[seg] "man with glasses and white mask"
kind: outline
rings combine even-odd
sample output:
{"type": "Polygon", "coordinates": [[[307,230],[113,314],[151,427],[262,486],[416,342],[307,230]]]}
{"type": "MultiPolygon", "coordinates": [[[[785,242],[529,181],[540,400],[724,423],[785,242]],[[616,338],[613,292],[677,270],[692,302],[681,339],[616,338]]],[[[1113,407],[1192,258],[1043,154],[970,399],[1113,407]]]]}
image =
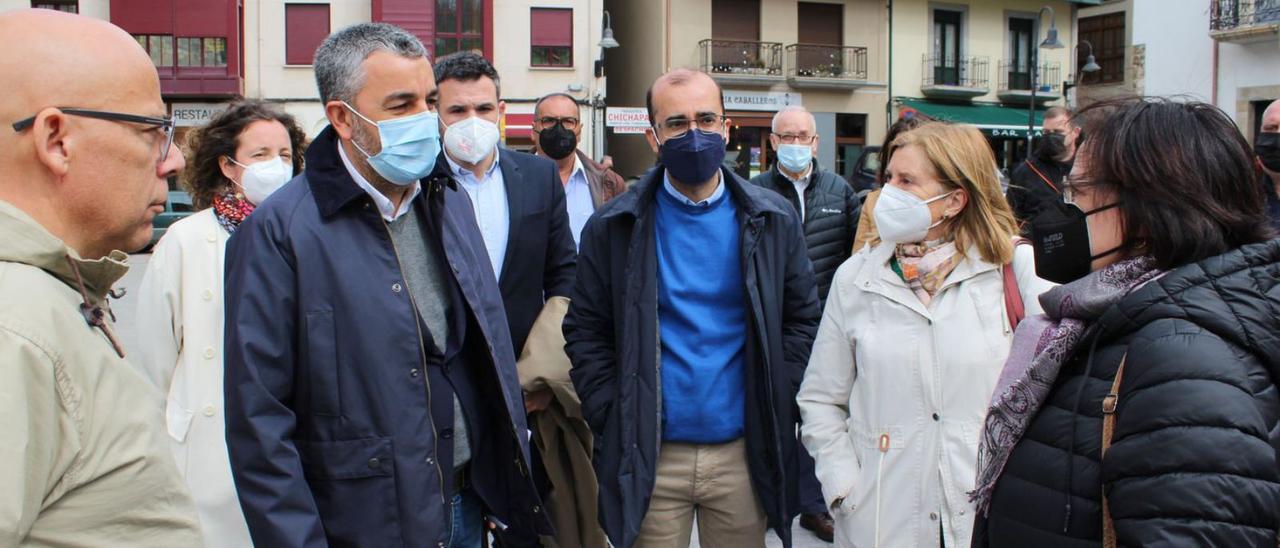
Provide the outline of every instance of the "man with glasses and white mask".
{"type": "Polygon", "coordinates": [[[127,272],[127,254],[149,243],[153,217],[164,209],[168,178],[184,169],[183,155],[172,145],[173,119],[166,117],[156,69],[131,36],[107,22],[38,8],[0,13],[0,78],[6,89],[0,107],[0,287],[0,445],[0,546],[197,546],[202,543],[195,508],[170,453],[163,418],[163,396],[126,362],[108,302],[109,291],[127,272]]]}
{"type": "Polygon", "coordinates": [[[569,225],[564,189],[554,163],[548,159],[499,147],[499,122],[506,110],[500,98],[500,79],[492,64],[476,52],[459,52],[437,60],[434,70],[438,90],[433,96],[439,115],[444,147],[440,160],[450,176],[470,198],[487,254],[503,298],[513,346],[518,355],[523,349],[532,325],[548,299],[568,296],[574,279],[575,243],[569,225]]]}
{"type": "MultiPolygon", "coordinates": [[[[778,192],[796,208],[801,217],[808,254],[816,278],[820,305],[825,302],[836,270],[850,255],[861,210],[860,202],[852,187],[837,174],[821,167],[816,158],[819,140],[814,116],[801,106],[787,106],[778,111],[773,118],[771,143],[777,155],[773,168],[751,179],[751,183],[778,192]]],[[[814,461],[802,448],[798,453],[800,465],[801,526],[828,542],[834,539],[834,522],[822,497],[821,486],[814,474],[814,461]]]]}
{"type": "Polygon", "coordinates": [[[241,224],[227,249],[225,393],[228,449],[236,486],[253,541],[258,546],[289,547],[326,545],[480,547],[487,527],[507,546],[534,545],[551,528],[527,472],[529,465],[525,418],[511,344],[497,285],[482,254],[483,242],[465,197],[436,158],[440,148],[437,117],[428,100],[437,85],[425,49],[417,38],[392,25],[364,22],[333,33],[320,45],[313,65],[329,124],[307,149],[304,173],[280,189],[241,224]]]}
{"type": "Polygon", "coordinates": [[[722,167],[728,128],[720,87],[705,73],[681,68],[659,77],[646,96],[652,127],[646,137],[660,160],[632,189],[602,207],[583,229],[578,276],[564,330],[574,384],[582,401],[582,412],[597,438],[595,466],[599,481],[601,522],[615,547],[687,546],[695,518],[702,546],[762,547],[769,527],[789,546],[791,521],[799,513],[795,400],[820,315],[816,289],[797,211],[779,195],[751,184],[722,167]]]}

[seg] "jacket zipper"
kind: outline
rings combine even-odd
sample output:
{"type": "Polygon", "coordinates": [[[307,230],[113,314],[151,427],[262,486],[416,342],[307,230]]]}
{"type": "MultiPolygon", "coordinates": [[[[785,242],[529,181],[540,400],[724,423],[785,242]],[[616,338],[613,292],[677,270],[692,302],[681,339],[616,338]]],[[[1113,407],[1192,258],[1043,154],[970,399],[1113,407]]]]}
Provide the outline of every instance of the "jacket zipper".
{"type": "MultiPolygon", "coordinates": [[[[442,503],[449,508],[448,518],[450,534],[452,538],[453,506],[452,501],[447,497],[442,469],[439,463],[438,437],[433,419],[430,418],[432,395],[428,371],[429,365],[426,358],[426,349],[423,340],[422,328],[418,319],[418,311],[415,299],[403,270],[402,261],[388,224],[384,217],[379,213],[379,219],[381,220],[397,260],[397,265],[401,274],[401,281],[409,298],[415,317],[415,327],[418,335],[417,340],[418,342],[429,415],[428,422],[431,428],[433,451],[437,458],[432,459],[436,470],[440,488],[439,491],[442,503]]],[[[428,202],[434,185],[428,184],[425,197],[428,202]]]]}

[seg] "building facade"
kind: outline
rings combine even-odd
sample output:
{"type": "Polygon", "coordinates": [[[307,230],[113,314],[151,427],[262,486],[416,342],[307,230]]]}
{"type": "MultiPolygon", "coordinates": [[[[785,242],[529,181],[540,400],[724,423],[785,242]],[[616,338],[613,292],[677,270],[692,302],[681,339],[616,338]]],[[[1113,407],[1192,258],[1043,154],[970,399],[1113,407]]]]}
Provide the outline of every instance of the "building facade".
{"type": "Polygon", "coordinates": [[[1077,30],[1074,23],[1079,6],[1092,4],[1099,0],[975,0],[942,2],[897,0],[892,2],[891,75],[890,87],[895,117],[915,111],[942,119],[973,124],[984,132],[1002,169],[1009,170],[1026,157],[1029,134],[1038,135],[1046,107],[1063,104],[1064,87],[1075,80],[1077,30]],[[1054,49],[1039,46],[1054,32],[1062,47],[1054,49]]]}
{"type": "MultiPolygon", "coordinates": [[[[161,78],[162,96],[179,123],[179,143],[190,128],[200,125],[237,98],[257,98],[282,104],[313,138],[327,124],[311,65],[315,49],[330,32],[358,22],[381,21],[398,25],[416,34],[435,57],[460,50],[477,50],[493,61],[502,79],[500,92],[508,107],[502,126],[506,146],[526,150],[533,146],[531,127],[534,100],[549,92],[564,92],[578,99],[583,105],[583,119],[589,122],[604,99],[603,81],[594,76],[602,28],[602,0],[17,0],[0,0],[0,10],[34,7],[57,9],[108,20],[134,35],[151,56],[161,78]]],[[[591,123],[584,124],[583,150],[599,158],[591,123]]]]}
{"type": "MultiPolygon", "coordinates": [[[[1064,86],[1074,75],[1077,6],[1094,4],[1102,0],[953,0],[945,3],[922,0],[670,0],[643,2],[604,0],[623,48],[606,53],[610,106],[642,108],[646,88],[660,73],[679,66],[707,70],[724,88],[727,116],[733,121],[728,154],[744,177],[769,168],[774,157],[768,139],[770,117],[783,105],[799,103],[815,113],[820,139],[818,161],[849,178],[866,146],[878,146],[889,125],[900,116],[914,112],[976,125],[985,132],[1003,168],[1025,157],[1028,124],[1038,129],[1044,108],[1062,102],[1064,86]],[[1055,28],[1063,49],[1037,48],[1051,27],[1055,28]]],[[[609,150],[622,174],[637,175],[653,163],[653,153],[633,127],[609,128],[609,150]]]]}
{"type": "MultiPolygon", "coordinates": [[[[620,47],[606,51],[605,59],[610,107],[643,108],[647,87],[666,70],[682,67],[701,69],[713,75],[724,91],[726,115],[732,120],[728,157],[745,178],[769,168],[774,155],[768,138],[773,114],[782,106],[799,103],[814,113],[820,138],[818,160],[822,165],[848,176],[865,145],[878,143],[886,129],[886,78],[887,14],[882,0],[810,1],[784,0],[667,0],[655,1],[605,0],[620,47]]],[[[621,174],[635,177],[652,165],[655,159],[642,134],[623,128],[608,129],[608,150],[621,174]]]]}
{"type": "Polygon", "coordinates": [[[1280,0],[1210,0],[1209,21],[1209,35],[1214,40],[1215,48],[1213,99],[1216,105],[1231,115],[1251,142],[1259,132],[1263,112],[1268,104],[1280,97],[1280,0]]]}
{"type": "Polygon", "coordinates": [[[1102,70],[1081,78],[1076,103],[1082,105],[1104,99],[1126,95],[1164,96],[1194,99],[1214,104],[1232,117],[1246,137],[1252,140],[1259,130],[1263,111],[1269,103],[1280,97],[1280,0],[1188,0],[1184,2],[1170,2],[1166,0],[1106,0],[1103,4],[1079,9],[1080,40],[1091,43],[1102,70]]]}

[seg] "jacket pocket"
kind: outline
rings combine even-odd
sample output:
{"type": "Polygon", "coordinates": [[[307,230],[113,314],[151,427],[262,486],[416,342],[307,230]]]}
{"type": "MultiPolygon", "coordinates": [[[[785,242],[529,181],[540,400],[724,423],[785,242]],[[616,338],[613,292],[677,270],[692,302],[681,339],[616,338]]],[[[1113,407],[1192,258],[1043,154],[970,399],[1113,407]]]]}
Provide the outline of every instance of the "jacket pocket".
{"type": "Polygon", "coordinates": [[[373,438],[357,440],[317,442],[296,441],[300,459],[330,546],[396,546],[402,544],[398,508],[393,446],[391,438],[373,438]]]}
{"type": "Polygon", "coordinates": [[[185,442],[186,437],[189,431],[194,415],[192,411],[183,406],[172,397],[168,397],[166,405],[166,423],[167,431],[172,440],[179,443],[185,442]]]}
{"type": "Polygon", "coordinates": [[[166,429],[170,439],[169,445],[178,470],[184,478],[188,476],[189,453],[192,449],[185,441],[193,421],[194,413],[179,402],[171,395],[166,402],[165,417],[166,429]]]}
{"type": "MultiPolygon", "coordinates": [[[[862,506],[879,502],[885,508],[890,507],[892,494],[882,489],[882,483],[886,475],[893,473],[903,475],[902,471],[890,472],[889,468],[897,462],[906,441],[901,427],[882,425],[873,428],[863,425],[852,425],[850,432],[860,465],[858,477],[851,492],[844,502],[851,512],[862,506]]],[[[870,509],[874,513],[874,505],[870,509]]]]}
{"type": "Polygon", "coordinates": [[[336,337],[332,310],[319,310],[306,313],[305,327],[306,341],[306,362],[309,372],[309,384],[312,408],[315,414],[326,416],[337,416],[341,415],[338,383],[336,337]]]}

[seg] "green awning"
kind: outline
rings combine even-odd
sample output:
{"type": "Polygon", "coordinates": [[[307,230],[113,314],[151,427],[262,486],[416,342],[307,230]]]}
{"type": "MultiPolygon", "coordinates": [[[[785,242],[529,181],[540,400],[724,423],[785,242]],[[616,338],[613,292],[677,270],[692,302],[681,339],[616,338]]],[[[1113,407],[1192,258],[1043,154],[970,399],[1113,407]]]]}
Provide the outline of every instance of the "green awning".
{"type": "MultiPolygon", "coordinates": [[[[991,103],[950,103],[911,98],[899,98],[898,102],[904,108],[912,109],[932,117],[952,122],[974,125],[989,137],[1006,138],[1026,138],[1028,121],[1028,110],[991,103]]],[[[1037,109],[1035,115],[1035,129],[1037,135],[1043,122],[1044,109],[1037,109]]]]}

